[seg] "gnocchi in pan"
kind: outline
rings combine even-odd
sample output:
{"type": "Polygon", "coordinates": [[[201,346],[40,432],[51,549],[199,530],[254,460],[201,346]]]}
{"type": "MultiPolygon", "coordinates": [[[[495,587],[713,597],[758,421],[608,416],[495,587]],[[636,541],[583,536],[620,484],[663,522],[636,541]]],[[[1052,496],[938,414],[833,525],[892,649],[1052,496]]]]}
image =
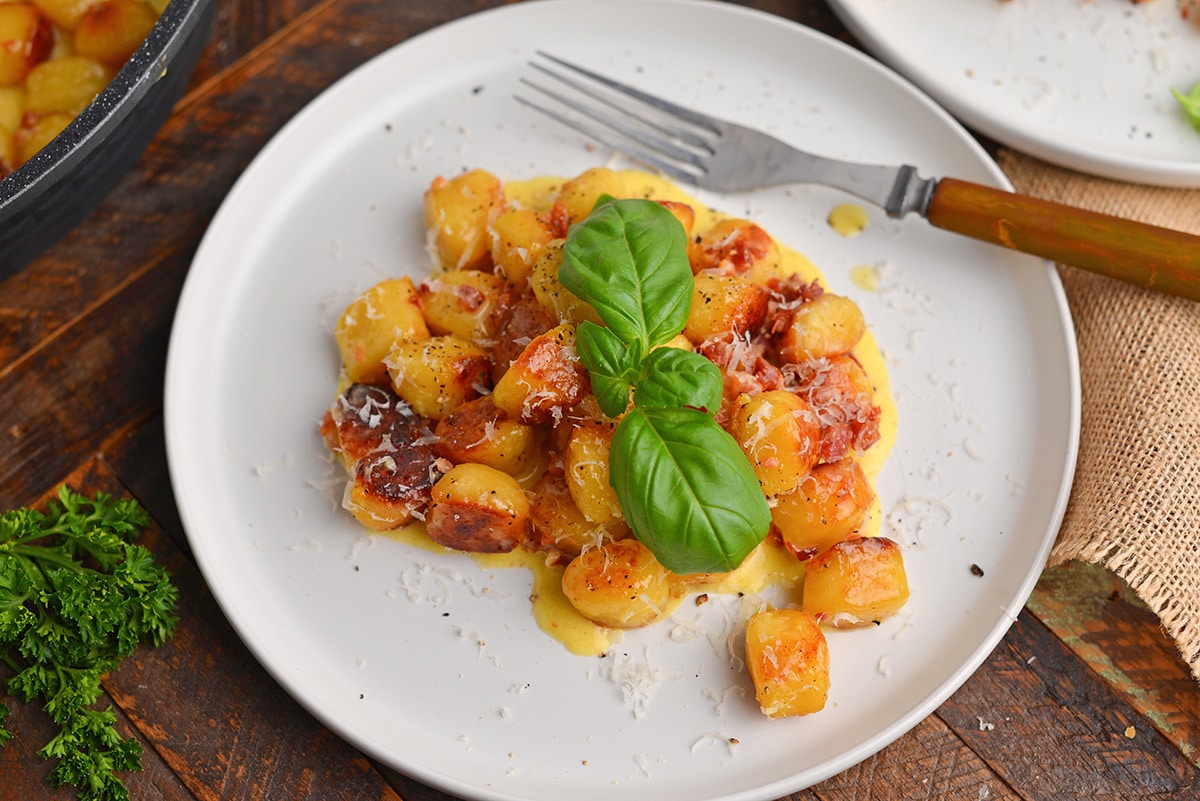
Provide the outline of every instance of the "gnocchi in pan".
{"type": "Polygon", "coordinates": [[[10,174],[51,141],[99,94],[149,34],[167,4],[165,0],[0,0],[0,179],[10,174]]]}
{"type": "MultiPolygon", "coordinates": [[[[333,332],[341,360],[341,385],[321,421],[321,435],[348,475],[342,505],[367,529],[534,570],[535,613],[543,627],[576,653],[601,653],[623,629],[653,625],[690,596],[737,592],[766,599],[746,622],[745,663],[763,714],[774,717],[812,713],[825,706],[831,655],[826,639],[836,630],[871,625],[901,610],[910,594],[900,547],[878,534],[879,516],[873,481],[892,442],[896,422],[883,363],[856,302],[826,289],[812,263],[778,243],[760,225],[709,210],[666,181],[640,172],[593,168],[573,178],[508,182],[480,169],[433,181],[423,200],[434,271],[423,281],[401,276],[381,281],[347,305],[333,332]],[[687,433],[701,417],[707,442],[728,446],[763,512],[745,516],[753,540],[726,565],[696,570],[685,552],[700,546],[653,506],[657,496],[688,494],[623,479],[639,459],[688,461],[687,433]],[[604,208],[619,227],[653,219],[674,244],[646,241],[645,228],[615,249],[651,254],[627,274],[607,273],[603,224],[594,222],[604,208]],[[661,263],[682,258],[684,286],[653,288],[661,263]],[[628,327],[619,300],[631,280],[644,302],[628,327]],[[663,450],[644,449],[644,431],[678,440],[663,450]],[[591,297],[579,289],[581,272],[602,288],[591,297]],[[660,294],[681,308],[657,309],[660,294]],[[713,392],[704,392],[702,374],[712,374],[713,392]]],[[[680,487],[703,495],[687,466],[669,465],[647,475],[683,478],[680,487]]],[[[669,498],[702,518],[722,498],[669,498]]],[[[707,533],[719,542],[726,532],[722,522],[707,533]]]]}

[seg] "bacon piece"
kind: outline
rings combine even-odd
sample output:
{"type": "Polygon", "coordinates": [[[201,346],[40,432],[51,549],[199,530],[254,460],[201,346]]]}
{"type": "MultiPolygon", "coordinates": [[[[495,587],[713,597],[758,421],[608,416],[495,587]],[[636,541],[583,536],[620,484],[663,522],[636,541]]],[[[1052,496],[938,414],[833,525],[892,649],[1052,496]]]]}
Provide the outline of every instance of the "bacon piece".
{"type": "Polygon", "coordinates": [[[448,466],[433,450],[434,438],[426,419],[414,413],[408,405],[387,387],[353,383],[328,409],[321,423],[321,432],[331,450],[340,456],[351,475],[342,503],[363,525],[375,530],[393,529],[423,517],[430,502],[430,489],[448,466]]]}

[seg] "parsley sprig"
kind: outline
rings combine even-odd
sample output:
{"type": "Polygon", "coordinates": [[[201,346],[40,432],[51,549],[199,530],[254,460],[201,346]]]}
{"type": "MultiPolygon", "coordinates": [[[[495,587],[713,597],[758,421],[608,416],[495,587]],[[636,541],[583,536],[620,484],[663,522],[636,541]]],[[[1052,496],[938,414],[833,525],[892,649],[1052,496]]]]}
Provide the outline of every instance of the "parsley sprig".
{"type": "MultiPolygon", "coordinates": [[[[177,590],[149,550],[132,542],[149,524],[149,517],[134,500],[116,500],[101,492],[90,500],[64,486],[43,513],[26,507],[0,515],[0,656],[13,672],[6,684],[7,693],[26,704],[38,700],[60,731],[37,753],[57,762],[47,779],[56,786],[68,784],[77,787],[79,801],[127,801],[129,794],[116,772],[140,770],[141,745],[135,738],[124,738],[115,730],[116,717],[111,708],[93,708],[102,693],[101,676],[113,670],[144,641],[160,646],[174,631],[177,590]]],[[[0,702],[0,747],[14,736],[3,726],[10,708],[0,702]]]]}

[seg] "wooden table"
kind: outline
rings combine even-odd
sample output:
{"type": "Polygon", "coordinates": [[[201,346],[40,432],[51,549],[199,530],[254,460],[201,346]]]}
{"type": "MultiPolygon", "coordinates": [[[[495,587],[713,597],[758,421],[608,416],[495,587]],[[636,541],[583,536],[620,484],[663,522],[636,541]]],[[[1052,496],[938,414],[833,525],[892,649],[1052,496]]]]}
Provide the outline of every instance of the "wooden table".
{"type": "MultiPolygon", "coordinates": [[[[434,4],[403,0],[218,0],[214,31],[187,94],[140,163],[85,222],[30,266],[0,285],[0,509],[39,503],[59,482],[136,497],[157,522],[145,540],[171,569],[181,590],[180,621],[175,637],[160,649],[139,651],[103,685],[124,729],[144,742],[144,771],[126,777],[134,799],[233,801],[272,799],[435,801],[449,797],[376,764],[315,721],[268,676],[228,625],[192,560],[171,493],[163,445],[162,386],[168,335],[181,285],[204,228],[244,167],[288,119],[331,82],[392,45],[435,25],[500,3],[493,0],[445,0],[434,4]]],[[[1121,583],[1099,568],[1074,565],[1047,571],[1021,616],[976,674],[941,708],[881,753],[794,799],[1194,799],[1200,796],[1200,690],[1152,615],[1121,583]]],[[[18,738],[0,752],[0,800],[71,799],[43,782],[50,765],[34,754],[51,727],[41,711],[16,704],[9,724],[18,738]]],[[[836,18],[821,0],[761,0],[745,3],[849,40],[836,18]]]]}

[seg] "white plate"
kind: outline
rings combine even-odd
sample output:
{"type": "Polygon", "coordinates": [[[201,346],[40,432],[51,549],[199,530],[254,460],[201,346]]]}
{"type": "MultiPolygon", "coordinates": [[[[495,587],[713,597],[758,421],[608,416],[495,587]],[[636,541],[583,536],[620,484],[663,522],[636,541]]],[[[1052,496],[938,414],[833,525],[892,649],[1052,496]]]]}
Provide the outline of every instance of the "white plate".
{"type": "MultiPolygon", "coordinates": [[[[938,232],[916,218],[898,224],[875,213],[865,234],[844,240],[823,221],[842,194],[814,187],[703,199],[735,214],[748,215],[824,267],[831,288],[858,299],[888,355],[900,412],[900,436],[879,486],[890,533],[905,544],[914,596],[903,614],[875,630],[830,634],[834,685],[827,710],[807,718],[768,722],[745,689],[748,682],[706,638],[677,643],[664,625],[631,634],[607,659],[574,657],[533,624],[525,571],[480,571],[467,556],[438,557],[385,538],[368,540],[331,498],[332,471],[316,430],[332,396],[338,368],[331,327],[346,301],[384,276],[427,271],[420,198],[433,177],[480,165],[505,178],[576,174],[608,157],[511,100],[531,52],[543,47],[717,114],[738,118],[837,156],[913,162],[941,173],[1003,186],[1003,175],[944,112],[877,63],[828,38],[772,16],[715,3],[556,0],[502,7],[416,37],[365,65],[310,104],[264,149],[230,194],[197,252],[178,310],[167,369],[165,416],[172,481],[194,554],[219,604],[258,659],[295,698],[357,748],[425,782],[470,799],[673,801],[775,799],[847,768],[903,734],[956,689],[988,654],[1018,614],[1041,568],[1063,511],[1078,431],[1077,365],[1070,323],[1059,282],[1046,263],[938,232]],[[612,666],[635,672],[658,668],[661,680],[642,704],[626,703],[612,666]],[[858,265],[876,265],[880,290],[860,291],[848,277],[858,265]]],[[[721,602],[681,610],[717,637],[725,624],[721,602]]]]}
{"type": "Polygon", "coordinates": [[[830,4],[863,45],[916,83],[969,126],[1002,143],[1061,166],[1119,180],[1167,186],[1200,187],[1200,132],[1190,125],[1170,89],[1187,93],[1200,78],[1200,7],[1193,8],[1190,21],[1181,18],[1176,0],[1155,0],[1137,6],[1125,0],[830,0],[830,4]]]}

